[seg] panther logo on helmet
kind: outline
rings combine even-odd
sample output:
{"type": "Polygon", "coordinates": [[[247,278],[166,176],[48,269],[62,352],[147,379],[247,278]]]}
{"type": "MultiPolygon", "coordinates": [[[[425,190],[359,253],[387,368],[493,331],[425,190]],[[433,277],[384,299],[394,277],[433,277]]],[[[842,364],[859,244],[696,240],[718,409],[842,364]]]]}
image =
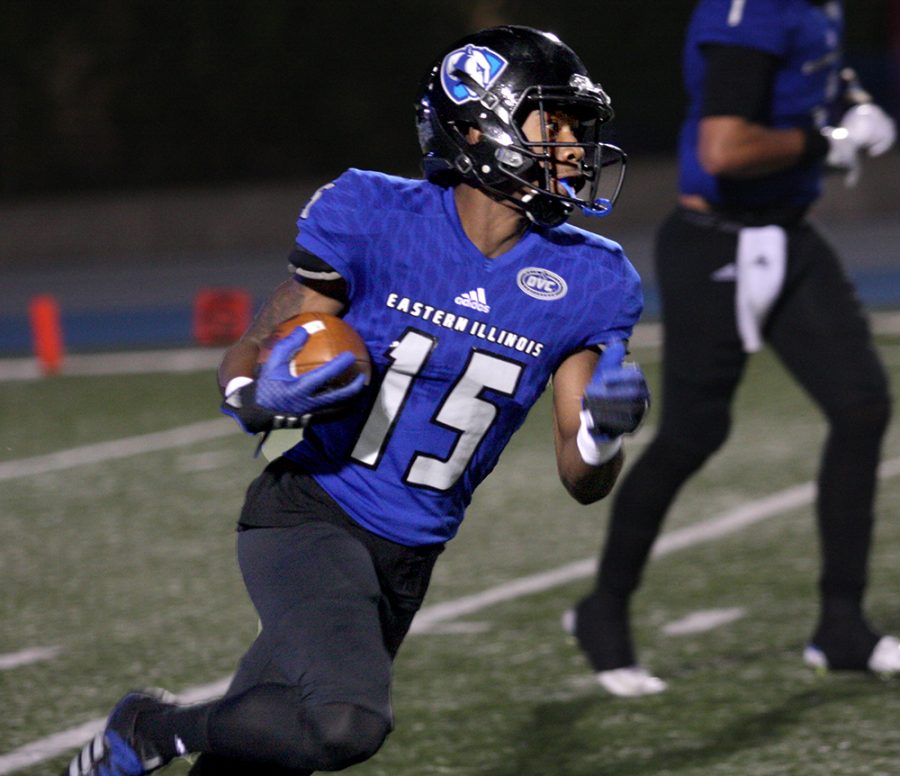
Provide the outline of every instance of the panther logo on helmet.
{"type": "Polygon", "coordinates": [[[507,60],[489,48],[470,44],[450,52],[444,59],[441,70],[441,81],[444,91],[457,106],[469,101],[478,100],[479,96],[452,74],[457,71],[463,71],[485,90],[488,90],[501,74],[508,64],[507,60]]]}

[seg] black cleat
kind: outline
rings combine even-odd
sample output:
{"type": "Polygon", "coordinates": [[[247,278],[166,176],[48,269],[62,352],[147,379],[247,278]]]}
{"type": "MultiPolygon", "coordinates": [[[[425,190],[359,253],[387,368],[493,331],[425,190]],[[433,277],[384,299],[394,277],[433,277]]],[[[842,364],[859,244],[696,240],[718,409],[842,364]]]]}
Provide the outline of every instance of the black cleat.
{"type": "Polygon", "coordinates": [[[142,776],[160,768],[168,762],[148,741],[142,739],[135,731],[135,724],[139,713],[175,702],[175,696],[164,690],[154,688],[130,692],[121,699],[110,714],[104,730],[87,743],[61,776],[142,776]]]}

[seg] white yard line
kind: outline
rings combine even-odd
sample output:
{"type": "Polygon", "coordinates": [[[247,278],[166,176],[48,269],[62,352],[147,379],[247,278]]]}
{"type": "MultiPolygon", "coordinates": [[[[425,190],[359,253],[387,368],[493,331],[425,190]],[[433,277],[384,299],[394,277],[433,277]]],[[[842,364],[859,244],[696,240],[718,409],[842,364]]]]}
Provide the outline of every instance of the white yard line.
{"type": "Polygon", "coordinates": [[[747,611],[741,607],[734,607],[730,608],[703,610],[693,612],[679,619],[666,624],[661,629],[664,634],[675,636],[694,634],[711,630],[732,622],[743,617],[747,611]]]}
{"type": "Polygon", "coordinates": [[[53,646],[49,647],[39,647],[27,648],[13,653],[9,653],[0,655],[0,670],[8,670],[22,666],[44,661],[49,660],[57,656],[62,651],[60,646],[53,646]]]}
{"type": "MultiPolygon", "coordinates": [[[[755,501],[749,502],[714,518],[662,534],[654,545],[652,557],[660,557],[682,549],[728,536],[765,519],[811,502],[816,494],[812,482],[792,487],[755,501]]],[[[592,557],[570,563],[552,570],[520,578],[469,596],[424,608],[417,615],[411,629],[412,633],[427,631],[432,625],[476,612],[488,606],[544,591],[595,574],[598,558],[592,557]]],[[[900,469],[900,458],[889,462],[896,469],[900,469]]]]}
{"type": "MultiPolygon", "coordinates": [[[[214,370],[222,359],[223,349],[191,348],[183,349],[65,355],[60,372],[67,376],[98,376],[124,374],[174,373],[214,370]]],[[[22,358],[0,359],[0,381],[21,381],[43,379],[44,375],[36,358],[22,358]]]]}
{"type": "MultiPolygon", "coordinates": [[[[658,557],[733,534],[749,526],[812,502],[816,490],[811,482],[786,489],[699,523],[662,534],[654,548],[653,555],[658,557]]],[[[593,574],[596,567],[596,557],[564,565],[553,570],[520,578],[473,595],[423,608],[416,617],[411,633],[423,633],[443,623],[499,603],[542,592],[593,574]]],[[[99,718],[36,741],[0,756],[0,775],[11,773],[58,756],[81,745],[102,729],[105,719],[99,718]]],[[[193,703],[220,695],[229,684],[227,678],[212,683],[188,688],[178,695],[183,702],[193,703]]],[[[881,478],[890,478],[900,474],[900,457],[883,462],[878,473],[881,478]]]]}
{"type": "Polygon", "coordinates": [[[88,464],[95,464],[150,452],[155,452],[207,441],[234,434],[237,430],[233,421],[223,417],[160,432],[156,432],[73,448],[39,456],[0,463],[0,481],[29,476],[35,476],[88,464]]]}

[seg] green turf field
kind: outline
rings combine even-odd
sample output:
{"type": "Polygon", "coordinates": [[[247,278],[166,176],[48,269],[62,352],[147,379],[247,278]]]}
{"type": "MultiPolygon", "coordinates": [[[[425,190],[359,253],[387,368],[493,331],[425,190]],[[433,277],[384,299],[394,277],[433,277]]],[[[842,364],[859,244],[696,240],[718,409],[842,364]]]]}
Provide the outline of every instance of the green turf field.
{"type": "MultiPolygon", "coordinates": [[[[732,535],[680,549],[654,560],[635,606],[637,634],[643,660],[671,684],[662,696],[631,700],[610,698],[593,685],[582,656],[559,628],[559,616],[590,583],[586,576],[482,608],[410,636],[397,661],[394,699],[398,727],[376,758],[352,770],[362,776],[687,774],[900,774],[900,682],[857,676],[818,676],[803,667],[799,655],[816,615],[817,548],[811,506],[802,503],[732,535]],[[710,630],[670,636],[666,627],[697,611],[728,610],[734,619],[710,630]]],[[[212,373],[58,378],[37,382],[0,383],[0,509],[3,533],[0,551],[0,657],[29,648],[58,647],[56,658],[0,671],[0,764],[24,747],[103,716],[125,689],[156,684],[178,692],[223,679],[255,634],[256,621],[242,588],[233,555],[233,525],[246,484],[263,463],[252,458],[253,442],[236,431],[198,441],[151,437],[155,450],[92,463],[88,447],[56,470],[18,474],[11,469],[27,458],[215,420],[217,400],[212,373]]],[[[441,559],[425,606],[434,607],[594,555],[605,526],[607,504],[580,507],[566,496],[556,477],[546,396],[477,495],[459,535],[441,559]]],[[[667,525],[669,531],[718,517],[740,506],[812,479],[824,431],[817,412],[766,351],[753,359],[737,402],[734,432],[728,446],[685,488],[667,525]]],[[[900,634],[900,466],[881,480],[869,610],[878,627],[900,634]]],[[[900,334],[878,337],[896,395],[900,394],[900,334]]],[[[0,773],[58,774],[68,756],[58,754],[29,767],[0,773]]],[[[900,458],[900,425],[894,420],[884,446],[886,463],[900,458]]],[[[637,350],[652,386],[657,383],[657,352],[637,350]]],[[[653,430],[654,414],[628,446],[633,455],[653,430]]],[[[185,774],[185,763],[175,763],[164,774],[185,774]]]]}

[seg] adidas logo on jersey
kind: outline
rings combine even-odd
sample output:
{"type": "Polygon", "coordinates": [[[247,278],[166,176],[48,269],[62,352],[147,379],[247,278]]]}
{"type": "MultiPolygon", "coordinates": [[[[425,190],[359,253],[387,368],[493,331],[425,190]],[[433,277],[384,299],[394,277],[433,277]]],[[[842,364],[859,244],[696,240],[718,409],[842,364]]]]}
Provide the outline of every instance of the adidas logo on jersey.
{"type": "Polygon", "coordinates": [[[459,305],[467,307],[481,312],[488,313],[491,309],[487,302],[484,288],[479,288],[463,293],[454,298],[454,302],[459,305]]]}

